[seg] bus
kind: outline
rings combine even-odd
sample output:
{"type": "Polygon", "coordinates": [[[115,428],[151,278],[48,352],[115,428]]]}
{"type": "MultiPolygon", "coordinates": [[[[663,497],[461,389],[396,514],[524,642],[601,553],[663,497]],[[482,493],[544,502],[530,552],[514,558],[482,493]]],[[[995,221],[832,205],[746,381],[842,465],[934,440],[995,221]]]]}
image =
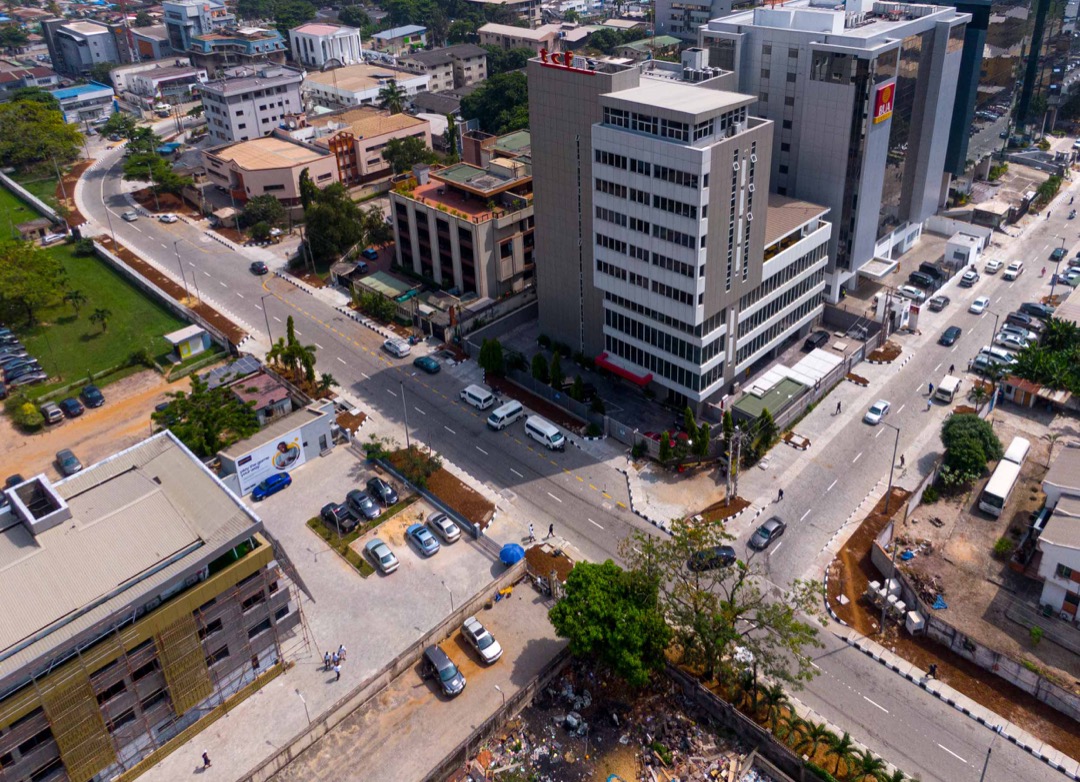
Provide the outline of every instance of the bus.
{"type": "Polygon", "coordinates": [[[1018,482],[1021,470],[1021,464],[1002,458],[982,493],[979,500],[979,508],[994,517],[1000,517],[1011,493],[1018,482]]]}

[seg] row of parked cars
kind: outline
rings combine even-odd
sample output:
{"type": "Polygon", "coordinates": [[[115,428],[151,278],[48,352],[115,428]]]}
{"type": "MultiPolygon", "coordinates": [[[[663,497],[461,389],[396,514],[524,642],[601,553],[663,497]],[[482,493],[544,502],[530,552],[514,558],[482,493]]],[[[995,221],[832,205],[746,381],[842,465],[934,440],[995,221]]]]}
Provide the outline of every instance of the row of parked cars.
{"type": "Polygon", "coordinates": [[[356,527],[360,519],[369,520],[377,519],[385,509],[397,503],[399,499],[397,492],[386,480],[374,476],[367,483],[367,491],[356,489],[349,491],[343,502],[331,502],[322,507],[320,515],[325,522],[332,525],[341,533],[349,533],[356,527]]]}
{"type": "MultiPolygon", "coordinates": [[[[431,645],[424,650],[421,666],[421,672],[424,677],[434,679],[438,684],[440,691],[447,697],[457,696],[465,689],[466,679],[458,667],[444,650],[438,645],[431,645]]],[[[461,629],[462,636],[484,662],[490,665],[500,659],[503,651],[499,643],[485,626],[474,615],[466,618],[461,629]]]]}
{"type": "Polygon", "coordinates": [[[2,388],[4,397],[9,388],[43,382],[49,376],[43,370],[37,359],[30,355],[21,342],[9,328],[0,326],[0,370],[3,379],[2,388]]]}
{"type": "MultiPolygon", "coordinates": [[[[443,543],[450,544],[460,540],[461,534],[459,526],[443,513],[435,512],[429,516],[425,524],[415,523],[406,528],[406,538],[426,557],[431,557],[439,552],[443,543]]],[[[378,570],[384,574],[389,574],[397,570],[400,564],[398,558],[386,543],[376,536],[364,546],[364,553],[378,570]]]]}

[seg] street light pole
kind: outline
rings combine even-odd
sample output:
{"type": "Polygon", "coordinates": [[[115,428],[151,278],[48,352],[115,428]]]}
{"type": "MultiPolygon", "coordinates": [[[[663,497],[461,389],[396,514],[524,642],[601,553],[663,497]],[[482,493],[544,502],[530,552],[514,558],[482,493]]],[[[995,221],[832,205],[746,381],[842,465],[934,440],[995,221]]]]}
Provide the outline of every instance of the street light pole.
{"type": "Polygon", "coordinates": [[[983,768],[981,773],[979,782],[984,782],[984,781],[992,751],[992,746],[988,748],[983,768]]]}
{"type": "Polygon", "coordinates": [[[187,297],[190,300],[190,292],[185,274],[183,270],[182,263],[178,249],[178,244],[182,239],[174,240],[174,250],[185,289],[187,297]]]}
{"type": "Polygon", "coordinates": [[[411,450],[411,447],[409,433],[409,427],[406,402],[403,381],[399,380],[401,394],[403,407],[405,432],[407,450],[411,450]]]}
{"type": "Polygon", "coordinates": [[[505,708],[506,700],[505,694],[499,685],[495,684],[494,687],[495,690],[499,691],[502,697],[502,703],[505,708]]]}
{"type": "Polygon", "coordinates": [[[261,296],[260,305],[263,310],[269,340],[272,348],[273,344],[273,339],[265,303],[265,299],[274,295],[271,292],[261,296]]]}
{"type": "Polygon", "coordinates": [[[200,292],[197,280],[197,270],[194,264],[189,264],[192,269],[192,275],[195,285],[196,289],[197,297],[201,304],[201,292],[200,292]]]}
{"type": "Polygon", "coordinates": [[[451,605],[451,609],[452,613],[455,610],[454,605],[454,597],[453,592],[445,583],[445,581],[442,581],[442,584],[447,591],[448,591],[450,595],[451,605]]]}
{"type": "Polygon", "coordinates": [[[117,245],[116,241],[115,234],[111,220],[111,212],[106,204],[105,209],[108,225],[111,236],[113,248],[112,249],[114,253],[117,252],[117,245]]]}
{"type": "Polygon", "coordinates": [[[890,469],[888,487],[886,497],[886,503],[884,512],[887,516],[891,499],[891,493],[893,486],[893,478],[896,461],[900,429],[892,424],[882,421],[883,424],[894,429],[895,433],[894,442],[894,447],[890,469]]]}
{"type": "MultiPolygon", "coordinates": [[[[886,579],[886,593],[882,598],[882,609],[880,623],[880,632],[884,635],[885,629],[886,612],[888,605],[888,586],[896,573],[896,554],[898,547],[898,540],[896,523],[892,521],[892,550],[890,571],[886,579]]],[[[893,484],[893,478],[896,461],[900,428],[882,421],[887,426],[894,429],[895,433],[892,460],[890,467],[889,479],[884,512],[887,518],[891,499],[891,495],[893,484]]]]}

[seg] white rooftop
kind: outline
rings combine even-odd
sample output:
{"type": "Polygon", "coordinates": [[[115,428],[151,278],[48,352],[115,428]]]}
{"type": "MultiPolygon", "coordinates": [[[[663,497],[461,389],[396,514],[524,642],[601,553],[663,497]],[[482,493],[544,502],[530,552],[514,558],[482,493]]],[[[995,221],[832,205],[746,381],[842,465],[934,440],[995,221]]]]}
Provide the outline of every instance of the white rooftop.
{"type": "Polygon", "coordinates": [[[653,109],[660,108],[690,114],[696,114],[732,108],[753,102],[754,98],[740,93],[707,88],[689,83],[666,80],[643,78],[637,87],[606,94],[604,97],[611,97],[621,103],[630,103],[653,109]]]}

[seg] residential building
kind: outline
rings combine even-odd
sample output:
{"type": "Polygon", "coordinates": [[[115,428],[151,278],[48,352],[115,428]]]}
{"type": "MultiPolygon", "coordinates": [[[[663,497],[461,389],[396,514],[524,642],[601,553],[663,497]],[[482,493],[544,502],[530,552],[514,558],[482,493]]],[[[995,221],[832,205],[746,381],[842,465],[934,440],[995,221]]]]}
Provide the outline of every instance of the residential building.
{"type": "Polygon", "coordinates": [[[479,28],[480,43],[485,46],[494,46],[505,49],[526,48],[538,54],[543,50],[550,52],[575,49],[584,44],[593,30],[598,28],[569,23],[555,23],[543,25],[534,29],[528,29],[504,24],[488,23],[479,28]]]}
{"type": "Polygon", "coordinates": [[[704,49],[683,51],[681,63],[539,58],[528,63],[532,153],[543,165],[535,170],[539,307],[541,331],[594,358],[597,364],[673,402],[700,410],[732,390],[747,371],[808,330],[821,313],[830,226],[824,206],[768,193],[773,123],[749,113],[756,97],[734,92],[735,74],[708,66],[704,49]]]}
{"type": "MultiPolygon", "coordinates": [[[[399,185],[391,193],[396,259],[401,266],[444,288],[454,288],[462,294],[475,293],[478,297],[494,299],[532,287],[535,279],[534,228],[532,197],[532,165],[527,155],[516,159],[493,157],[483,167],[463,162],[443,168],[421,169],[417,177],[399,185]]],[[[527,145],[527,132],[520,131],[512,135],[525,136],[527,145]]]]}
{"type": "Polygon", "coordinates": [[[629,42],[616,48],[615,52],[616,56],[638,61],[653,59],[665,59],[670,58],[677,54],[682,43],[679,38],[669,35],[657,35],[651,37],[629,42]]]}
{"type": "Polygon", "coordinates": [[[268,137],[258,138],[202,151],[203,163],[210,181],[228,190],[235,201],[241,204],[253,197],[266,194],[273,195],[285,206],[294,206],[300,203],[299,177],[306,168],[312,181],[321,188],[338,181],[337,164],[334,155],[329,151],[277,134],[268,137]]]}
{"type": "Polygon", "coordinates": [[[41,28],[49,53],[53,69],[62,76],[77,77],[87,74],[94,66],[104,63],[121,64],[131,62],[131,50],[125,37],[126,29],[121,25],[113,25],[90,20],[69,21],[61,19],[49,19],[42,22],[41,28]]]}
{"type": "Polygon", "coordinates": [[[968,15],[949,7],[860,0],[846,0],[842,10],[815,0],[793,0],[782,6],[756,8],[711,21],[701,31],[701,45],[710,51],[710,65],[737,71],[739,91],[758,97],[753,112],[776,122],[770,171],[775,192],[827,205],[835,225],[827,277],[827,298],[836,302],[844,289],[858,289],[862,277],[880,280],[897,268],[896,256],[909,249],[921,233],[923,221],[935,213],[947,184],[945,160],[968,15]]]}
{"type": "Polygon", "coordinates": [[[337,162],[338,180],[350,186],[361,184],[391,175],[390,165],[382,158],[382,151],[391,139],[418,137],[430,150],[432,138],[430,123],[424,119],[403,113],[393,114],[371,107],[358,107],[308,118],[298,129],[288,131],[292,137],[333,153],[337,162]]]}
{"type": "Polygon", "coordinates": [[[290,47],[294,61],[308,67],[319,68],[329,65],[352,65],[362,61],[362,46],[360,30],[343,25],[318,22],[311,22],[289,30],[290,47]]]}
{"type": "Polygon", "coordinates": [[[236,29],[228,29],[193,37],[188,53],[194,66],[206,69],[210,74],[217,76],[225,69],[239,66],[256,67],[285,64],[286,58],[286,42],[278,31],[249,27],[236,29]]]}
{"type": "Polygon", "coordinates": [[[261,371],[247,377],[239,379],[229,384],[230,390],[240,402],[251,407],[257,417],[260,427],[265,427],[270,421],[289,415],[294,409],[293,400],[287,388],[280,379],[264,371],[261,371]]]}
{"type": "Polygon", "coordinates": [[[637,20],[612,18],[603,21],[599,23],[601,27],[607,27],[619,31],[639,30],[644,31],[647,29],[645,23],[637,20]]]}
{"type": "Polygon", "coordinates": [[[487,49],[471,44],[458,44],[428,51],[418,51],[398,57],[398,65],[412,71],[429,75],[428,91],[436,93],[469,86],[483,82],[487,76],[487,49]]]}
{"type": "Polygon", "coordinates": [[[190,66],[185,59],[171,61],[178,64],[171,64],[154,61],[115,68],[110,74],[116,93],[126,103],[141,110],[146,110],[161,102],[176,104],[191,101],[201,92],[201,85],[207,82],[208,75],[205,69],[190,66]]]}
{"type": "Polygon", "coordinates": [[[713,19],[725,17],[737,6],[749,7],[754,4],[749,0],[655,0],[655,32],[659,35],[669,35],[677,37],[686,42],[697,42],[699,28],[713,19]]]}
{"type": "Polygon", "coordinates": [[[8,70],[0,71],[0,102],[8,100],[9,96],[16,91],[25,87],[35,87],[48,90],[57,87],[60,82],[60,76],[53,69],[45,67],[34,67],[30,68],[15,68],[8,70]]]}
{"type": "Polygon", "coordinates": [[[304,73],[289,66],[272,66],[237,68],[228,71],[223,78],[207,82],[202,88],[204,111],[211,140],[215,144],[228,143],[269,135],[286,116],[302,112],[300,88],[304,73]]]}
{"type": "Polygon", "coordinates": [[[537,26],[541,20],[541,0],[467,0],[484,9],[490,9],[494,7],[500,7],[510,16],[506,21],[517,22],[523,22],[531,27],[537,26]]]}
{"type": "Polygon", "coordinates": [[[242,700],[300,649],[295,628],[302,622],[295,591],[278,563],[260,519],[169,431],[164,431],[54,484],[42,474],[5,491],[10,508],[0,529],[0,587],[7,596],[0,638],[0,755],[4,760],[4,778],[13,780],[112,779],[125,772],[181,734],[194,731],[205,716],[210,723],[236,699],[242,700]]]}
{"type": "Polygon", "coordinates": [[[164,0],[162,7],[169,44],[175,52],[186,52],[192,47],[193,38],[236,26],[236,17],[222,0],[164,0]]]}
{"type": "Polygon", "coordinates": [[[114,110],[114,89],[110,86],[93,82],[54,90],[52,94],[59,102],[64,121],[68,123],[97,124],[106,120],[114,110]]]}
{"type": "Polygon", "coordinates": [[[376,33],[372,37],[372,45],[374,50],[394,55],[401,54],[424,48],[427,44],[427,31],[425,27],[417,25],[409,25],[389,29],[376,33]]]}
{"type": "Polygon", "coordinates": [[[168,28],[163,24],[139,28],[134,28],[130,31],[139,60],[143,61],[150,60],[159,60],[183,53],[173,50],[169,42],[168,28]]]}
{"type": "Polygon", "coordinates": [[[391,82],[395,82],[407,96],[428,90],[429,77],[425,74],[413,74],[386,66],[363,63],[322,72],[311,72],[307,74],[302,87],[305,104],[309,107],[323,107],[331,110],[366,105],[379,105],[379,91],[391,82]]]}
{"type": "Polygon", "coordinates": [[[1080,447],[1066,447],[1060,449],[1043,482],[1043,490],[1046,495],[1046,506],[1053,510],[1039,537],[1037,545],[1041,555],[1038,566],[1038,576],[1044,580],[1040,603],[1062,619],[1076,623],[1080,617],[1080,476],[1080,447]]]}

